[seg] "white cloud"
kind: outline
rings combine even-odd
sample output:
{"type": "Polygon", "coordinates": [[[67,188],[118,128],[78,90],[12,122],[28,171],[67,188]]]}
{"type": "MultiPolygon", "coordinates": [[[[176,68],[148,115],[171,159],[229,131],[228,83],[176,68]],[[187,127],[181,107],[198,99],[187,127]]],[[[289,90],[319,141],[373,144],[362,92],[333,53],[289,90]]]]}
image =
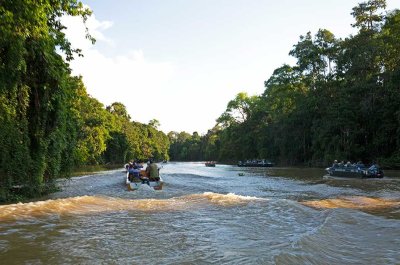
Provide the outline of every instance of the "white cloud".
{"type": "Polygon", "coordinates": [[[86,50],[84,58],[78,58],[71,63],[73,74],[82,74],[89,93],[107,105],[115,101],[120,101],[127,105],[144,92],[158,92],[173,74],[174,70],[174,66],[170,63],[156,62],[150,62],[145,59],[142,51],[132,51],[125,55],[113,57],[108,57],[104,55],[99,51],[95,49],[86,50]]]}
{"type": "MultiPolygon", "coordinates": [[[[85,38],[86,34],[85,30],[85,26],[82,21],[82,18],[78,17],[67,16],[63,16],[61,19],[62,24],[68,28],[64,31],[74,48],[79,48],[85,51],[92,48],[91,42],[85,38]]],[[[113,22],[109,21],[98,21],[93,13],[86,21],[86,25],[89,30],[89,33],[98,41],[106,42],[111,45],[114,44],[112,40],[105,37],[102,31],[106,30],[112,27],[113,22]]]]}
{"type": "MultiPolygon", "coordinates": [[[[111,56],[107,56],[94,45],[91,44],[89,40],[85,39],[85,28],[80,18],[72,17],[63,17],[62,22],[68,27],[65,32],[73,47],[82,49],[84,57],[76,57],[70,64],[73,75],[82,75],[88,92],[90,94],[104,104],[108,105],[114,102],[121,102],[126,106],[128,111],[134,120],[146,123],[150,120],[155,118],[163,122],[162,113],[163,106],[169,103],[164,101],[169,92],[165,90],[165,84],[169,82],[174,75],[176,68],[174,64],[170,62],[154,62],[146,59],[143,50],[134,50],[126,52],[121,55],[111,56]],[[157,108],[152,108],[149,106],[157,106],[157,108]],[[147,94],[154,95],[150,98],[147,94]]],[[[103,42],[111,46],[116,46],[114,42],[103,34],[103,32],[113,26],[113,22],[109,21],[98,21],[93,14],[87,21],[87,26],[91,35],[97,39],[97,43],[103,42]]]]}

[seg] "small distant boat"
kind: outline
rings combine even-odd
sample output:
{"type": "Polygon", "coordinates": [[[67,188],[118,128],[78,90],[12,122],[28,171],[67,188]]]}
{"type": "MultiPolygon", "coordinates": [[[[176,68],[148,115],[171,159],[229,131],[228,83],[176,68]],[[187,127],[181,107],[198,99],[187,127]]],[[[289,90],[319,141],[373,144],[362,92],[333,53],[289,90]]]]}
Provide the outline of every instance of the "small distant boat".
{"type": "Polygon", "coordinates": [[[207,167],[215,167],[216,166],[216,162],[206,162],[205,165],[207,167]]]}
{"type": "Polygon", "coordinates": [[[138,189],[143,185],[147,185],[154,189],[155,190],[162,190],[162,189],[164,182],[161,176],[160,175],[160,180],[157,181],[151,180],[147,177],[142,177],[141,179],[137,178],[133,178],[133,177],[129,175],[129,172],[127,172],[126,177],[126,184],[129,191],[133,191],[138,189]]]}
{"type": "Polygon", "coordinates": [[[253,160],[239,161],[238,164],[239,167],[271,167],[275,165],[271,162],[271,161],[263,159],[261,160],[253,160]]]}
{"type": "Polygon", "coordinates": [[[383,178],[384,174],[380,167],[376,165],[373,165],[368,168],[363,164],[362,163],[352,164],[341,165],[336,163],[330,167],[326,168],[326,172],[327,171],[329,176],[343,178],[383,178]]]}

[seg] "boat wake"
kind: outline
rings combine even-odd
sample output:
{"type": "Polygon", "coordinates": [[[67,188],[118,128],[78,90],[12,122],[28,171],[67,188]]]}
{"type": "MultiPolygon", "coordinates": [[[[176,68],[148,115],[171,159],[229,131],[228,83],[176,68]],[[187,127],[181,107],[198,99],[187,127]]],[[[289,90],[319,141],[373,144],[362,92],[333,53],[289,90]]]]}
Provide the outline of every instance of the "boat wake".
{"type": "Polygon", "coordinates": [[[365,210],[369,209],[390,208],[400,207],[400,199],[379,198],[375,198],[360,196],[348,196],[346,197],[342,197],[330,199],[317,200],[301,202],[303,204],[310,207],[322,209],[343,208],[365,210]]]}
{"type": "Polygon", "coordinates": [[[198,201],[209,202],[213,204],[224,206],[232,206],[240,204],[246,204],[251,201],[255,201],[266,200],[265,198],[260,198],[256,197],[248,196],[237,195],[233,193],[223,194],[216,193],[210,192],[205,192],[202,194],[193,194],[181,197],[190,200],[198,201]]]}
{"type": "MultiPolygon", "coordinates": [[[[255,200],[266,200],[260,198],[236,195],[232,193],[226,194],[221,194],[209,192],[201,194],[194,194],[166,199],[127,199],[110,197],[94,196],[83,196],[35,202],[13,204],[0,206],[0,221],[23,219],[31,219],[40,218],[48,216],[59,216],[78,215],[91,214],[103,212],[124,211],[175,211],[192,209],[195,207],[203,207],[209,205],[228,206],[243,205],[255,200]]],[[[142,191],[147,192],[145,187],[142,191]]]]}

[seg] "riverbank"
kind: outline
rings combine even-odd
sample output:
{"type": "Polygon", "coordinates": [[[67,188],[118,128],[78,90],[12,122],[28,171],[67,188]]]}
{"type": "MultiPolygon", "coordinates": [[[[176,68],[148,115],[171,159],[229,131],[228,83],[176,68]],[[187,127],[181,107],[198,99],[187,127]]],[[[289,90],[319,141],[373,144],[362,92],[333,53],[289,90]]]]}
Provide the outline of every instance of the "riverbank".
{"type": "MultiPolygon", "coordinates": [[[[46,195],[59,191],[59,189],[55,183],[46,183],[45,185],[39,188],[28,187],[28,185],[19,185],[8,188],[0,187],[0,205],[10,204],[14,203],[23,202],[28,202],[33,200],[38,199],[46,195]],[[40,188],[41,192],[32,191],[40,188]],[[32,194],[40,194],[34,197],[32,194]]],[[[72,177],[76,177],[95,174],[101,172],[121,168],[123,167],[120,165],[112,165],[109,164],[105,165],[90,165],[78,167],[71,172],[69,176],[60,178],[58,179],[68,179],[72,177]]]]}

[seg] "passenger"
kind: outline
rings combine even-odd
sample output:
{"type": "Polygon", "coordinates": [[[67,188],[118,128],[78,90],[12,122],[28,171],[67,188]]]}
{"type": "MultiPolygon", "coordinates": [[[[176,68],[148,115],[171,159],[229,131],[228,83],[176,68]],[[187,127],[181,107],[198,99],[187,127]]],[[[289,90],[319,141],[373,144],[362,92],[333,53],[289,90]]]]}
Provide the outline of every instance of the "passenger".
{"type": "Polygon", "coordinates": [[[137,159],[136,164],[139,169],[144,167],[143,166],[143,165],[141,161],[139,159],[138,161],[137,159]]]}
{"type": "Polygon", "coordinates": [[[355,165],[357,168],[358,169],[360,170],[365,168],[365,165],[361,162],[363,161],[358,161],[355,165]]]}
{"type": "Polygon", "coordinates": [[[146,172],[142,171],[138,174],[140,174],[140,179],[143,184],[147,184],[150,185],[149,179],[146,172]]]}
{"type": "Polygon", "coordinates": [[[129,181],[133,181],[134,175],[134,171],[133,164],[131,163],[129,163],[128,172],[128,177],[129,181]]]}
{"type": "Polygon", "coordinates": [[[136,166],[138,165],[134,165],[133,168],[133,181],[136,182],[140,182],[141,180],[140,175],[140,171],[138,167],[136,166]]]}
{"type": "Polygon", "coordinates": [[[160,179],[159,174],[159,170],[157,165],[151,158],[149,161],[148,167],[147,165],[146,171],[149,177],[150,181],[159,181],[160,179]]]}
{"type": "Polygon", "coordinates": [[[332,167],[338,167],[338,161],[336,160],[334,160],[332,167]]]}

